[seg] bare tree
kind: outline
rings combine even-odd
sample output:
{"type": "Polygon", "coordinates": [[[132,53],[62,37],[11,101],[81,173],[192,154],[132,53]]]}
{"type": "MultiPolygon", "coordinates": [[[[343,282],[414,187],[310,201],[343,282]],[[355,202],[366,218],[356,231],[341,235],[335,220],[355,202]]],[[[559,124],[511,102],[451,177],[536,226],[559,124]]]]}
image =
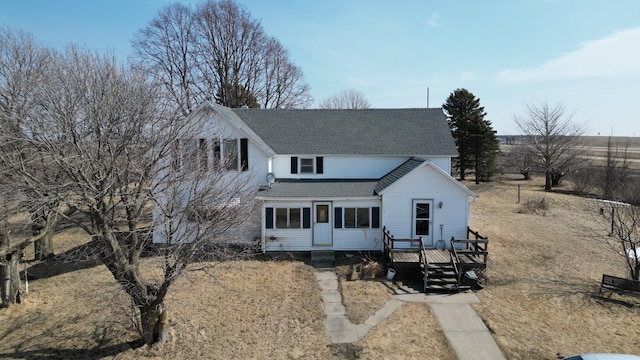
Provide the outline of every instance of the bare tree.
{"type": "Polygon", "coordinates": [[[509,149],[505,151],[505,166],[511,168],[515,168],[524,178],[524,180],[530,180],[531,176],[531,170],[533,166],[532,161],[532,155],[529,151],[529,147],[522,144],[509,145],[509,149]]]}
{"type": "Polygon", "coordinates": [[[367,109],[371,107],[370,103],[362,92],[358,90],[352,89],[348,89],[334,95],[324,99],[319,102],[319,108],[324,109],[367,109]]]}
{"type": "Polygon", "coordinates": [[[135,54],[142,66],[148,66],[151,73],[163,80],[163,84],[183,114],[187,114],[205,100],[212,100],[214,93],[218,99],[230,101],[221,105],[231,106],[240,100],[232,98],[237,88],[251,95],[245,98],[255,97],[264,108],[306,107],[311,101],[309,87],[304,81],[301,70],[290,61],[288,53],[277,40],[266,35],[259,21],[252,18],[246,8],[231,0],[209,0],[197,5],[195,10],[176,4],[164,8],[148,26],[138,32],[133,42],[135,54]]]}
{"type": "Polygon", "coordinates": [[[584,125],[572,122],[572,115],[567,115],[565,105],[550,106],[547,102],[535,105],[526,105],[526,117],[516,117],[515,121],[521,133],[527,137],[525,144],[532,155],[532,161],[539,170],[545,173],[545,190],[551,190],[553,185],[557,185],[562,177],[570,167],[575,165],[581,160],[580,156],[584,151],[580,144],[580,138],[584,133],[584,125]]]}
{"type": "Polygon", "coordinates": [[[192,10],[182,4],[176,3],[160,10],[154,19],[144,28],[140,30],[132,42],[137,57],[142,60],[142,64],[150,70],[162,84],[170,100],[183,115],[187,115],[199,104],[208,99],[206,94],[212,94],[211,88],[204,87],[200,80],[202,76],[195,65],[196,61],[197,38],[192,10]]]}
{"type": "Polygon", "coordinates": [[[312,98],[309,93],[310,87],[304,80],[303,73],[301,69],[290,61],[288,51],[284,48],[280,42],[271,37],[267,42],[265,55],[263,60],[264,78],[264,83],[256,92],[261,98],[265,108],[307,108],[312,102],[312,98]]]}
{"type": "Polygon", "coordinates": [[[612,137],[610,136],[607,142],[607,150],[603,174],[599,182],[600,189],[604,198],[614,200],[624,200],[624,187],[630,175],[630,162],[628,154],[628,145],[622,146],[618,143],[614,143],[612,137]]]}
{"type": "Polygon", "coordinates": [[[62,210],[56,214],[74,223],[93,237],[92,248],[131,300],[132,305],[139,311],[142,336],[146,343],[166,340],[166,305],[164,301],[169,288],[190,262],[206,256],[211,246],[233,238],[234,230],[244,221],[251,194],[244,182],[243,172],[229,173],[218,167],[204,167],[202,161],[182,161],[185,166],[174,166],[176,140],[183,138],[196,139],[204,124],[181,120],[165,107],[160,87],[150,82],[144,72],[130,67],[119,67],[112,56],[102,56],[71,46],[64,53],[54,53],[46,70],[47,77],[37,89],[35,106],[31,108],[19,134],[0,132],[0,142],[6,144],[8,150],[0,154],[5,171],[18,181],[13,184],[20,193],[47,193],[45,197],[32,199],[34,206],[43,206],[53,200],[59,202],[61,209],[76,208],[88,221],[68,217],[62,210]],[[142,256],[151,243],[150,227],[166,240],[157,255],[145,260],[142,256]],[[41,165],[65,176],[37,177],[33,171],[41,165]],[[155,208],[156,216],[151,217],[151,207],[155,208]]]}
{"type": "MultiPolygon", "coordinates": [[[[49,59],[49,51],[44,48],[29,34],[8,28],[0,27],[0,125],[6,135],[12,134],[19,138],[30,109],[34,107],[36,99],[35,94],[39,85],[43,81],[45,67],[49,59]]],[[[32,227],[34,238],[26,239],[24,243],[16,244],[17,239],[12,234],[15,246],[22,248],[34,241],[35,246],[35,258],[40,260],[53,255],[53,244],[52,240],[53,232],[59,218],[54,215],[58,210],[58,204],[54,202],[38,207],[30,206],[32,198],[43,197],[47,194],[31,193],[24,193],[22,199],[13,198],[13,192],[4,192],[4,195],[22,203],[30,213],[33,221],[32,227]]],[[[0,160],[0,181],[6,185],[19,180],[13,178],[7,173],[3,171],[3,164],[0,160]]],[[[57,176],[41,166],[37,166],[38,173],[33,175],[39,178],[45,176],[57,176]]],[[[10,151],[9,147],[11,143],[6,142],[0,145],[0,151],[10,151]]],[[[16,251],[17,257],[22,253],[16,249],[11,249],[16,251]]],[[[6,245],[10,239],[5,235],[6,245]]]]}
{"type": "Polygon", "coordinates": [[[638,206],[612,201],[603,201],[600,203],[603,216],[605,228],[610,231],[609,235],[613,240],[613,249],[621,255],[632,279],[636,280],[640,280],[640,209],[638,206]]]}

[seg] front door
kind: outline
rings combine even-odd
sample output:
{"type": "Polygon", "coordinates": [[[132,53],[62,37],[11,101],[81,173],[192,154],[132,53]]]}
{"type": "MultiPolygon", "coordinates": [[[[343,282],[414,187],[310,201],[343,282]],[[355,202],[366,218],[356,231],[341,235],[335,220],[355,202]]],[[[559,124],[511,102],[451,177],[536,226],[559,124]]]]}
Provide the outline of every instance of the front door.
{"type": "Polygon", "coordinates": [[[332,246],[332,225],[331,206],[331,202],[314,202],[313,243],[314,246],[332,246]]]}
{"type": "Polygon", "coordinates": [[[412,233],[412,237],[415,238],[421,237],[424,245],[428,247],[433,247],[433,238],[432,234],[433,230],[432,222],[433,212],[433,200],[413,200],[413,210],[412,233]]]}

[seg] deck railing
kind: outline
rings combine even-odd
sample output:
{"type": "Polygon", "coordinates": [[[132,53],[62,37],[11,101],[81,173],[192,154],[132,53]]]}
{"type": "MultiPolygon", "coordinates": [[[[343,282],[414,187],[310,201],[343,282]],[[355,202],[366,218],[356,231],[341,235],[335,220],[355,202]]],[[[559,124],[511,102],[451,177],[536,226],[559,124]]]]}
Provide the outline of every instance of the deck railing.
{"type": "Polygon", "coordinates": [[[462,277],[466,271],[473,269],[479,271],[483,271],[486,266],[488,251],[488,238],[481,235],[479,233],[468,228],[468,239],[455,239],[453,236],[450,241],[451,245],[450,253],[455,266],[459,284],[461,283],[462,277]]]}
{"type": "Polygon", "coordinates": [[[385,252],[415,252],[420,250],[423,246],[422,240],[421,238],[415,239],[407,238],[409,239],[397,239],[383,226],[383,240],[385,252]],[[397,246],[400,244],[407,244],[403,246],[397,246]]]}

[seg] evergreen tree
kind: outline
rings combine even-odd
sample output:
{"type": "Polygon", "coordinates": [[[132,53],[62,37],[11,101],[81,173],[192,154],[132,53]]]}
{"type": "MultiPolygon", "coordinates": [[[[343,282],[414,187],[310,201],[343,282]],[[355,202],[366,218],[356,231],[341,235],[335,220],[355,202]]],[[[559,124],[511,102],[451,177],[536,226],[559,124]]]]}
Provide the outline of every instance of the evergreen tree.
{"type": "Polygon", "coordinates": [[[467,170],[474,169],[477,184],[480,180],[487,181],[497,172],[496,159],[499,152],[499,144],[490,121],[485,120],[486,113],[480,104],[480,100],[466,89],[456,89],[447,99],[443,107],[447,114],[450,128],[458,149],[459,155],[456,167],[460,173],[460,179],[464,181],[467,170]]]}

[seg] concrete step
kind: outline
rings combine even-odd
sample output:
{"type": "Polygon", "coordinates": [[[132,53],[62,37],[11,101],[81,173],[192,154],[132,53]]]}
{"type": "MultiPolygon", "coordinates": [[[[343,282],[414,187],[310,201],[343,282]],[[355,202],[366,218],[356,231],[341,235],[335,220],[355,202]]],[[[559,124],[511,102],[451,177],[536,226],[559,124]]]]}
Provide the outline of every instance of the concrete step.
{"type": "Polygon", "coordinates": [[[330,268],[334,266],[335,258],[335,251],[323,250],[321,251],[311,251],[311,262],[314,267],[319,268],[330,268]]]}

